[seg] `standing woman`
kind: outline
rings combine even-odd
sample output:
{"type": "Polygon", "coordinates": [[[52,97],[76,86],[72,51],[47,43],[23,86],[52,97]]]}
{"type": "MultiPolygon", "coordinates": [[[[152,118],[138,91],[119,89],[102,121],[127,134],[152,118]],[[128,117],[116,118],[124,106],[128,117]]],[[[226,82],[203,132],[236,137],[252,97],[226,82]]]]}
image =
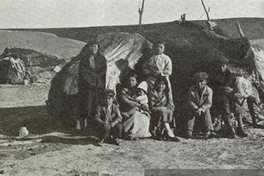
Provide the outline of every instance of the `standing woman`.
{"type": "Polygon", "coordinates": [[[136,95],[137,84],[137,80],[138,76],[134,73],[130,73],[130,74],[127,78],[122,86],[121,90],[118,94],[118,99],[120,107],[120,110],[123,117],[123,121],[124,137],[128,139],[144,138],[152,136],[149,132],[150,116],[148,112],[148,107],[145,105],[141,104],[134,99],[134,95],[136,95]]]}
{"type": "Polygon", "coordinates": [[[149,94],[150,109],[152,113],[151,122],[151,129],[153,133],[154,137],[155,137],[160,140],[165,139],[178,142],[179,140],[174,134],[171,129],[170,124],[170,123],[174,122],[174,119],[173,114],[174,108],[170,106],[171,104],[171,99],[169,99],[169,91],[168,82],[166,78],[164,77],[158,77],[155,82],[154,87],[154,88],[149,94]]]}
{"type": "Polygon", "coordinates": [[[79,70],[78,92],[80,97],[80,104],[79,108],[80,112],[79,119],[81,129],[85,129],[85,120],[89,117],[90,119],[94,112],[95,107],[102,101],[102,96],[105,89],[106,79],[106,67],[107,69],[106,59],[99,51],[99,45],[96,40],[92,40],[85,46],[81,52],[81,53],[76,57],[80,59],[79,70]]]}

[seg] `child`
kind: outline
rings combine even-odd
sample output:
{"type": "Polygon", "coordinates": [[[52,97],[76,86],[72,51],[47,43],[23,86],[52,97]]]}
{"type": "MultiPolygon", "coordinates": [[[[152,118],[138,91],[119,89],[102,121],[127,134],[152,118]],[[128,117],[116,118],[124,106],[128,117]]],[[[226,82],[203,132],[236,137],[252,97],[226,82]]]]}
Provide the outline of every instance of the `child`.
{"type": "Polygon", "coordinates": [[[204,135],[205,138],[208,138],[211,133],[210,133],[213,129],[212,121],[211,118],[210,109],[212,105],[212,97],[213,93],[212,89],[208,86],[207,85],[208,74],[204,72],[200,72],[195,74],[195,85],[191,86],[189,90],[189,97],[188,101],[190,106],[190,117],[188,123],[187,139],[188,138],[193,138],[192,132],[195,124],[197,127],[201,127],[196,131],[198,132],[202,131],[204,135]]]}
{"type": "Polygon", "coordinates": [[[175,119],[174,120],[173,113],[174,109],[170,106],[170,100],[168,97],[168,91],[169,91],[167,79],[164,77],[158,77],[155,82],[154,88],[153,90],[149,92],[150,104],[150,109],[152,113],[151,122],[151,130],[153,134],[154,138],[155,136],[158,140],[162,140],[164,139],[179,142],[180,140],[176,137],[171,129],[171,124],[173,124],[175,119]]]}
{"type": "Polygon", "coordinates": [[[170,57],[165,54],[164,55],[165,47],[165,42],[161,41],[159,41],[154,44],[154,54],[144,66],[143,70],[145,74],[149,75],[150,74],[157,76],[162,76],[169,77],[172,73],[172,63],[170,57]]]}
{"type": "Polygon", "coordinates": [[[174,104],[173,102],[171,85],[169,77],[172,73],[172,62],[170,57],[165,54],[164,55],[165,47],[165,42],[163,41],[157,41],[154,45],[154,55],[149,59],[147,63],[144,64],[143,69],[145,75],[149,75],[148,76],[147,82],[150,88],[150,89],[154,89],[154,85],[157,78],[161,76],[166,78],[168,83],[168,98],[170,99],[169,103],[170,102],[169,106],[171,106],[171,108],[174,108],[174,104]]]}
{"type": "Polygon", "coordinates": [[[135,96],[133,96],[134,100],[135,100],[142,105],[146,106],[148,109],[148,98],[147,94],[148,86],[146,81],[144,81],[140,83],[137,88],[137,92],[135,96]]]}
{"type": "Polygon", "coordinates": [[[121,137],[122,129],[122,123],[121,125],[122,118],[118,106],[114,104],[115,98],[114,99],[115,94],[113,90],[109,90],[105,90],[104,95],[104,100],[105,100],[102,105],[97,106],[95,113],[95,119],[98,125],[99,129],[101,133],[101,138],[98,144],[98,145],[102,146],[100,145],[107,139],[111,139],[112,141],[110,142],[116,145],[120,145],[119,141],[117,139],[121,137]],[[113,135],[113,139],[109,138],[112,136],[110,135],[113,135]]]}

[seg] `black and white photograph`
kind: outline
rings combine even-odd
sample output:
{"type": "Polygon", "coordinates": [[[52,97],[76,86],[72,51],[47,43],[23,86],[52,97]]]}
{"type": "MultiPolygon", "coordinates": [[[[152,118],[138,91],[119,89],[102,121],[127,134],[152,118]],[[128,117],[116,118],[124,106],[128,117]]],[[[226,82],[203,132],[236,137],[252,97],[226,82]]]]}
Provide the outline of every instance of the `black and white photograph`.
{"type": "Polygon", "coordinates": [[[260,176],[264,175],[264,1],[259,0],[102,0],[0,0],[0,175],[15,176],[183,176],[191,175],[202,176],[221,175],[260,176]]]}

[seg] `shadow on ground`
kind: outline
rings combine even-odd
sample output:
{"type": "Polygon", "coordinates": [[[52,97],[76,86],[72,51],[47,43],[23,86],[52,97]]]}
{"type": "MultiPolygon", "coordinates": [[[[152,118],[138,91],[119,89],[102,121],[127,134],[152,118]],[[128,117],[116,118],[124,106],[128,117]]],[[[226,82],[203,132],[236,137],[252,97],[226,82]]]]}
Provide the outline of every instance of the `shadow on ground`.
{"type": "Polygon", "coordinates": [[[27,127],[30,133],[37,133],[37,134],[41,133],[46,130],[47,129],[45,129],[49,120],[47,115],[46,108],[45,106],[30,106],[28,107],[0,108],[0,115],[1,113],[0,120],[0,133],[6,135],[13,136],[17,136],[18,134],[19,128],[23,126],[27,127]]]}
{"type": "Polygon", "coordinates": [[[46,106],[29,106],[27,107],[20,107],[4,108],[0,108],[0,134],[6,135],[9,136],[17,136],[19,131],[20,127],[27,127],[28,130],[30,134],[44,134],[56,131],[57,132],[69,132],[75,125],[75,120],[73,119],[51,119],[47,113],[46,106]]]}
{"type": "Polygon", "coordinates": [[[59,119],[50,119],[47,113],[46,106],[27,106],[29,107],[0,108],[0,134],[6,136],[8,140],[15,141],[19,144],[20,143],[29,143],[35,140],[40,139],[42,143],[71,144],[82,145],[93,144],[95,145],[97,141],[96,134],[89,128],[90,130],[80,132],[75,130],[75,119],[63,119],[63,117],[59,119]],[[24,126],[28,129],[29,133],[28,137],[20,138],[18,136],[20,127],[22,127],[24,126]]]}
{"type": "MultiPolygon", "coordinates": [[[[19,132],[20,127],[26,126],[29,132],[29,133],[41,137],[43,142],[55,143],[55,142],[59,143],[70,144],[85,144],[94,143],[96,139],[86,136],[97,136],[96,130],[91,128],[93,126],[91,122],[87,123],[89,124],[88,130],[81,132],[75,130],[76,122],[74,118],[65,118],[63,117],[55,119],[51,119],[47,113],[46,106],[30,106],[26,107],[20,107],[4,108],[0,108],[0,134],[13,137],[17,137],[19,132]],[[66,135],[53,136],[55,135],[44,135],[47,134],[54,133],[52,132],[64,133],[66,135]],[[73,137],[68,136],[69,134],[73,137]]],[[[259,125],[257,128],[263,129],[264,125],[259,125]]],[[[177,132],[178,136],[185,137],[182,134],[177,132]]],[[[26,138],[20,140],[30,140],[30,136],[26,138]]]]}
{"type": "Polygon", "coordinates": [[[60,143],[64,144],[81,145],[86,145],[91,144],[96,145],[98,140],[97,139],[92,137],[78,138],[68,138],[53,136],[48,136],[43,138],[42,139],[42,143],[60,143]]]}

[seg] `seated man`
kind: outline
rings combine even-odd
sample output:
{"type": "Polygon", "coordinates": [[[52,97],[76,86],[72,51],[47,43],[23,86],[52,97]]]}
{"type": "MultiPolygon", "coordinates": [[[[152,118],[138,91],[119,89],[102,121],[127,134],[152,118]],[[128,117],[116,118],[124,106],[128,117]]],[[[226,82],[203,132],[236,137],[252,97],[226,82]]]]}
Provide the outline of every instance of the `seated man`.
{"type": "Polygon", "coordinates": [[[110,142],[117,145],[119,145],[118,137],[119,138],[120,138],[122,133],[122,125],[120,122],[122,121],[122,117],[119,110],[118,106],[114,104],[115,97],[114,99],[115,94],[113,90],[105,90],[104,95],[104,103],[96,107],[95,114],[95,119],[97,123],[99,128],[99,132],[101,132],[101,138],[98,144],[99,145],[100,145],[107,139],[113,140],[110,142]],[[110,138],[112,134],[113,138],[110,138]]]}
{"type": "Polygon", "coordinates": [[[220,114],[225,123],[227,130],[225,131],[226,135],[226,137],[232,138],[236,138],[236,131],[235,131],[231,122],[232,114],[231,115],[232,105],[236,104],[235,105],[235,110],[234,115],[236,119],[238,122],[238,129],[237,134],[242,137],[246,137],[248,135],[244,132],[242,120],[242,115],[241,113],[243,112],[236,102],[236,81],[234,73],[233,73],[229,70],[227,66],[230,60],[223,55],[221,55],[221,57],[217,59],[217,66],[218,68],[214,71],[216,71],[212,76],[212,78],[210,82],[213,89],[215,93],[213,94],[215,95],[214,99],[216,100],[214,105],[217,110],[220,111],[220,114]]]}
{"type": "Polygon", "coordinates": [[[198,132],[202,131],[204,135],[205,138],[209,137],[210,133],[213,129],[212,121],[211,118],[210,109],[212,105],[212,97],[213,93],[212,89],[208,86],[205,84],[207,84],[208,74],[204,72],[200,72],[195,74],[195,85],[191,86],[189,90],[189,99],[188,99],[190,107],[190,117],[188,122],[188,126],[187,137],[189,138],[193,138],[192,134],[194,126],[195,124],[200,129],[196,131],[198,132]]]}
{"type": "Polygon", "coordinates": [[[245,113],[247,109],[248,109],[251,116],[252,120],[253,127],[258,127],[257,120],[256,122],[257,117],[257,113],[255,111],[254,105],[260,106],[259,105],[259,98],[255,95],[253,91],[253,87],[250,81],[249,80],[249,76],[247,73],[240,69],[239,71],[238,69],[236,80],[235,97],[236,102],[235,105],[236,108],[241,111],[238,115],[242,117],[238,118],[239,121],[237,122],[242,124],[238,126],[241,127],[243,126],[242,121],[243,114],[245,113]]]}

